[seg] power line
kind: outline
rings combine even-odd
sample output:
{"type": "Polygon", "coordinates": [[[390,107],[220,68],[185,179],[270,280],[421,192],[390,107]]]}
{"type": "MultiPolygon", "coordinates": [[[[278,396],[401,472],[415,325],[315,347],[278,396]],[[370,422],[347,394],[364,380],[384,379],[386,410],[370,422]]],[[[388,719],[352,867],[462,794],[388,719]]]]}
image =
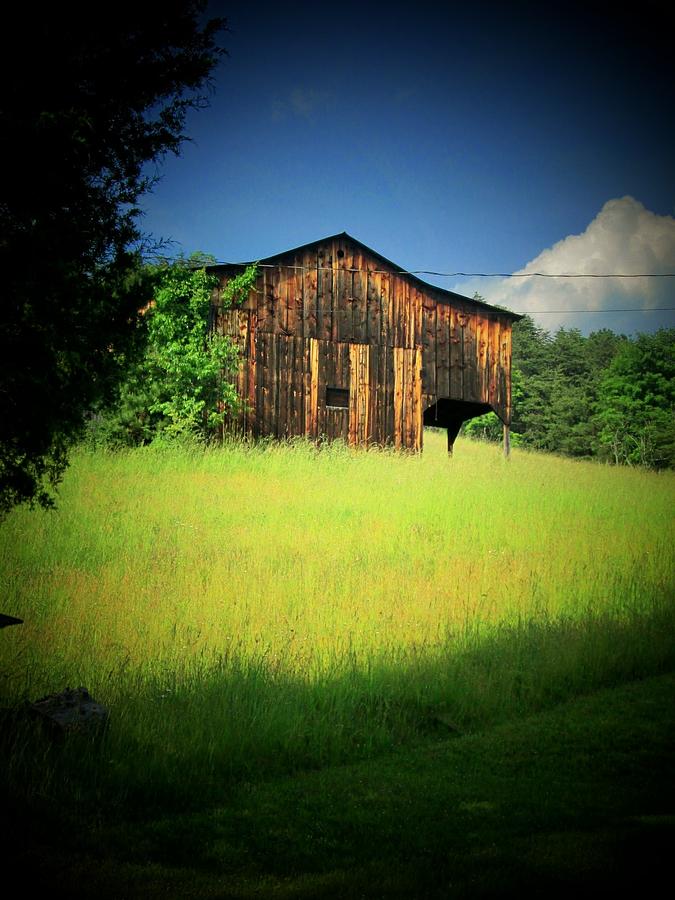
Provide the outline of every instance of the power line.
{"type": "Polygon", "coordinates": [[[479,272],[441,272],[426,270],[386,270],[372,269],[343,266],[305,266],[301,265],[233,262],[233,263],[218,262],[213,265],[220,266],[247,266],[256,264],[258,268],[277,269],[289,269],[301,271],[328,271],[361,272],[370,274],[409,275],[429,275],[439,277],[480,277],[525,278],[537,277],[546,278],[662,278],[675,277],[675,272],[647,273],[554,273],[532,272],[525,273],[479,272]]]}
{"type": "MultiPolygon", "coordinates": [[[[459,272],[447,273],[424,270],[384,270],[337,266],[311,266],[242,262],[228,263],[218,262],[211,265],[220,266],[247,267],[255,264],[258,268],[275,269],[290,269],[300,271],[339,271],[357,273],[395,275],[429,275],[441,277],[486,277],[519,278],[537,277],[546,278],[646,278],[675,277],[675,273],[544,273],[538,272],[517,274],[513,273],[475,273],[459,272]]],[[[675,311],[675,307],[641,307],[637,308],[575,309],[535,310],[520,310],[525,315],[617,313],[646,313],[660,311],[675,311]]],[[[486,300],[481,300],[488,305],[494,305],[486,300]]],[[[169,262],[169,258],[163,258],[169,262]]]]}
{"type": "Polygon", "coordinates": [[[535,277],[550,278],[620,278],[675,277],[675,273],[644,273],[640,274],[630,273],[543,273],[539,272],[525,273],[465,273],[461,272],[449,273],[428,272],[421,270],[417,272],[411,272],[406,274],[424,274],[442,277],[486,277],[519,278],[535,277]]]}
{"type": "Polygon", "coordinates": [[[527,315],[561,314],[568,313],[572,313],[576,314],[583,313],[611,313],[634,312],[642,312],[644,313],[656,311],[675,311],[675,307],[642,307],[638,308],[595,309],[572,309],[544,310],[533,310],[521,311],[522,314],[527,315]]]}

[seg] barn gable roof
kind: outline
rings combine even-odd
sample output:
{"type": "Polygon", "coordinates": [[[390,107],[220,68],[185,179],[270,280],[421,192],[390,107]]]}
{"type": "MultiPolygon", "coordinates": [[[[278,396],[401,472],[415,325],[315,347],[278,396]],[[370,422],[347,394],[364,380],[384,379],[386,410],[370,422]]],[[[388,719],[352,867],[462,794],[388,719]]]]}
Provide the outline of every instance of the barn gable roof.
{"type": "Polygon", "coordinates": [[[438,295],[438,299],[447,303],[461,301],[501,315],[513,321],[522,319],[523,315],[456,293],[429,283],[412,273],[407,271],[349,234],[343,231],[275,254],[266,258],[240,263],[226,263],[209,266],[209,270],[223,270],[247,266],[256,263],[263,265],[272,265],[283,257],[296,254],[334,240],[347,240],[376,259],[424,289],[438,295]]]}

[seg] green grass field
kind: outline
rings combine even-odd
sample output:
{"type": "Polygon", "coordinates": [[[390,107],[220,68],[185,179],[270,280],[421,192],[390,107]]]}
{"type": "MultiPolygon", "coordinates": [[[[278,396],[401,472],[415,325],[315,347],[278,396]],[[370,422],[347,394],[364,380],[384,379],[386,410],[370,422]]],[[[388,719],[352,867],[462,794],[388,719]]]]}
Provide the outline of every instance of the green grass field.
{"type": "MultiPolygon", "coordinates": [[[[62,485],[57,512],[16,509],[0,527],[1,612],[23,617],[25,624],[0,633],[0,705],[6,707],[81,683],[111,711],[110,729],[100,742],[73,741],[57,750],[21,727],[4,741],[3,794],[18,815],[74,816],[76,821],[130,822],[149,816],[201,815],[253,786],[327,773],[443,744],[480,740],[577,698],[675,672],[675,612],[673,578],[675,475],[616,468],[515,451],[507,463],[494,446],[459,441],[451,461],[444,452],[445,436],[428,430],[422,457],[306,445],[233,445],[209,452],[147,449],[118,454],[78,453],[62,485]]],[[[287,896],[321,896],[318,887],[287,896]]]]}

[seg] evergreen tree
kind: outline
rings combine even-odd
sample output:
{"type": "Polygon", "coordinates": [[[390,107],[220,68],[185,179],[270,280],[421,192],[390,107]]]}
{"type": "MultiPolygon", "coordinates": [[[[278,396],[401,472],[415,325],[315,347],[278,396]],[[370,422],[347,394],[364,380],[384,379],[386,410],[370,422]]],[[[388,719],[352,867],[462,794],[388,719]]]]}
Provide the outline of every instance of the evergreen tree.
{"type": "Polygon", "coordinates": [[[110,403],[143,342],[138,312],[151,297],[152,287],[139,263],[137,250],[142,237],[137,218],[139,197],[153,185],[146,166],[181,148],[186,111],[202,106],[211,74],[223,51],[215,44],[222,20],[203,21],[204,3],[178,0],[159,5],[121,1],[106,6],[104,15],[74,4],[15,5],[0,37],[3,95],[0,111],[0,137],[4,162],[0,171],[0,260],[3,276],[0,310],[0,514],[23,500],[50,505],[50,488],[57,484],[66,466],[69,445],[79,436],[90,413],[110,403]]]}

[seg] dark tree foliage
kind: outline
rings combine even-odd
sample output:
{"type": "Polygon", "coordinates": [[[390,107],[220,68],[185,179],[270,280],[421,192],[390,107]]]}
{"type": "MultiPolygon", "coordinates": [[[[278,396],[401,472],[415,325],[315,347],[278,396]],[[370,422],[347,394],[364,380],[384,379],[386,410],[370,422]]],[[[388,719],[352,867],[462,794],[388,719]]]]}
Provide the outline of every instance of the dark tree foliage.
{"type": "Polygon", "coordinates": [[[652,468],[675,468],[675,329],[661,329],[653,334],[639,334],[635,340],[623,344],[603,373],[599,387],[596,420],[597,428],[596,447],[600,456],[618,463],[646,466],[652,468]]]}
{"type": "Polygon", "coordinates": [[[150,298],[151,285],[139,263],[140,232],[136,203],[153,184],[148,165],[181,148],[186,112],[204,105],[210,76],[223,50],[216,44],[223,20],[204,21],[201,2],[167,2],[161,5],[123,2],[107,5],[103,16],[80,4],[20,5],[10,26],[4,21],[0,43],[3,100],[0,109],[0,136],[2,155],[0,206],[0,257],[3,273],[0,304],[0,513],[25,500],[50,505],[50,488],[58,483],[67,462],[68,448],[81,432],[88,415],[111,401],[142,343],[138,312],[150,298]]]}

